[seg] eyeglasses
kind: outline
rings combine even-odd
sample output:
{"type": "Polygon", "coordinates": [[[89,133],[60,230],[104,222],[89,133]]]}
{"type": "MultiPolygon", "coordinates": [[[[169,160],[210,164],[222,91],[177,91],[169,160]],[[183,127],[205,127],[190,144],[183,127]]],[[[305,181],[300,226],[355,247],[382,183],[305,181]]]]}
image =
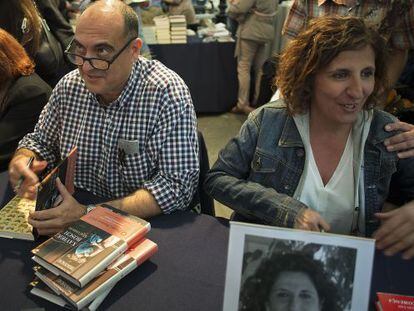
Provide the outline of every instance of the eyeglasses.
{"type": "Polygon", "coordinates": [[[129,45],[132,41],[136,39],[137,38],[131,38],[112,58],[108,60],[99,58],[91,57],[85,57],[75,53],[73,53],[69,50],[72,48],[73,39],[70,43],[66,49],[65,52],[69,61],[73,64],[77,66],[82,66],[86,60],[87,61],[88,61],[91,66],[96,69],[101,70],[108,70],[110,66],[119,56],[129,45]]]}

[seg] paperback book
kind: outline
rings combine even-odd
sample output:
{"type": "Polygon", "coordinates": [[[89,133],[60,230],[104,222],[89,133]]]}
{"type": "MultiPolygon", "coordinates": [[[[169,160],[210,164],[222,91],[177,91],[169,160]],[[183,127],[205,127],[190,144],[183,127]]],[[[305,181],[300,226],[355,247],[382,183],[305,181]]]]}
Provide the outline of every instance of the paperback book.
{"type": "Polygon", "coordinates": [[[106,204],[102,204],[94,209],[64,230],[56,234],[52,237],[32,250],[33,255],[32,259],[36,262],[56,275],[59,275],[77,286],[82,287],[94,278],[112,262],[116,258],[143,238],[150,229],[150,223],[144,220],[112,207],[106,204]]]}
{"type": "Polygon", "coordinates": [[[381,292],[377,292],[377,297],[378,299],[376,303],[376,307],[378,311],[398,311],[405,310],[410,311],[408,310],[414,311],[414,296],[410,296],[394,294],[381,292]]]}
{"type": "Polygon", "coordinates": [[[77,147],[74,147],[69,153],[67,157],[61,160],[57,166],[44,177],[39,186],[36,201],[36,210],[48,209],[54,206],[55,201],[59,195],[59,192],[56,186],[56,180],[58,177],[65,186],[69,193],[72,194],[74,193],[74,179],[76,163],[77,153],[77,147]]]}
{"type": "Polygon", "coordinates": [[[42,268],[36,270],[35,275],[51,288],[56,293],[65,298],[70,304],[80,310],[109,289],[113,288],[115,284],[128,274],[135,269],[153,255],[158,249],[157,244],[148,239],[145,238],[129,249],[107,268],[101,272],[98,276],[87,284],[82,288],[77,287],[64,279],[42,268]]]}
{"type": "MultiPolygon", "coordinates": [[[[37,277],[29,284],[33,287],[29,292],[34,295],[42,298],[50,302],[69,310],[78,310],[60,295],[55,292],[38,278],[37,277]]],[[[104,291],[98,296],[88,305],[81,310],[88,311],[95,311],[101,304],[108,295],[112,288],[104,291]]]]}
{"type": "Polygon", "coordinates": [[[60,162],[41,182],[38,189],[36,200],[31,200],[17,196],[13,197],[0,211],[0,237],[28,240],[35,240],[37,233],[28,222],[29,213],[36,210],[40,210],[52,207],[59,194],[59,192],[56,186],[56,178],[59,177],[70,193],[73,194],[74,190],[74,175],[77,152],[77,148],[74,147],[67,157],[60,162]]]}
{"type": "Polygon", "coordinates": [[[37,235],[32,226],[28,223],[28,219],[29,213],[35,210],[36,201],[23,198],[16,196],[11,200],[0,210],[0,237],[13,238],[18,239],[29,240],[33,241],[37,235]]]}

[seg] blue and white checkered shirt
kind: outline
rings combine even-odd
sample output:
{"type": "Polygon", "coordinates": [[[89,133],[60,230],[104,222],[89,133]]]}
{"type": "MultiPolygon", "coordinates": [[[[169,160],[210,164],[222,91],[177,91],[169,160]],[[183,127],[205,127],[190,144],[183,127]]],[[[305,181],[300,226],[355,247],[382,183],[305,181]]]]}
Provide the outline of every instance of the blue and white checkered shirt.
{"type": "Polygon", "coordinates": [[[19,144],[19,148],[26,148],[34,151],[50,163],[56,163],[58,157],[65,157],[74,146],[78,145],[78,156],[76,164],[75,186],[90,191],[96,195],[113,199],[123,197],[141,188],[147,189],[155,198],[164,213],[169,213],[177,209],[186,209],[197,187],[199,171],[196,118],[189,90],[181,78],[158,61],[140,58],[134,65],[129,79],[124,89],[116,101],[107,106],[99,104],[96,95],[87,90],[77,70],[72,71],[61,80],[53,91],[52,96],[42,112],[33,133],[26,135],[19,144]]]}

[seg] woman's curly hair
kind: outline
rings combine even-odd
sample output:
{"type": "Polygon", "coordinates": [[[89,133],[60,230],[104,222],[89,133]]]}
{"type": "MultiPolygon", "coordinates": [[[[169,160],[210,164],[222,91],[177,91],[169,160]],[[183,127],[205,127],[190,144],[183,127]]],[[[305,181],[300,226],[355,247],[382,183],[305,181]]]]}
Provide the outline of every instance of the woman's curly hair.
{"type": "Polygon", "coordinates": [[[307,28],[288,44],[281,55],[278,72],[275,80],[285,102],[290,115],[305,113],[308,109],[312,95],[315,74],[324,68],[343,51],[358,50],[371,45],[375,55],[375,83],[374,90],[365,103],[364,109],[371,109],[379,103],[381,90],[386,89],[387,84],[386,69],[387,49],[385,40],[374,30],[369,28],[362,19],[354,17],[324,16],[312,20],[307,28]]]}
{"type": "Polygon", "coordinates": [[[240,311],[266,311],[266,304],[269,300],[271,290],[280,273],[288,271],[295,272],[302,272],[308,276],[316,288],[321,306],[321,311],[339,311],[338,300],[338,291],[335,285],[329,278],[321,262],[299,252],[294,252],[290,253],[273,253],[270,257],[263,260],[253,275],[246,279],[241,289],[239,307],[240,311]]]}
{"type": "Polygon", "coordinates": [[[0,82],[11,81],[23,75],[25,76],[34,73],[34,62],[30,59],[22,45],[10,34],[4,30],[0,28],[0,82]]]}

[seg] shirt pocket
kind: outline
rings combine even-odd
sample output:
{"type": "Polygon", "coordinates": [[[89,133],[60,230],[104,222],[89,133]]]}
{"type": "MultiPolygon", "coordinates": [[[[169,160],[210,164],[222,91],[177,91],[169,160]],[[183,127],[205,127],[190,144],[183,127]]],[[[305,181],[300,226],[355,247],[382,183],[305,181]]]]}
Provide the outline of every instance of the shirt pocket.
{"type": "Polygon", "coordinates": [[[142,187],[143,183],[151,178],[154,170],[151,161],[150,157],[146,149],[138,144],[135,146],[132,145],[133,141],[128,141],[128,148],[122,148],[120,143],[118,146],[118,165],[120,170],[123,183],[130,193],[142,187]]]}
{"type": "Polygon", "coordinates": [[[274,183],[274,177],[276,172],[277,164],[277,160],[273,157],[269,155],[263,153],[259,151],[256,151],[251,162],[251,170],[249,178],[250,181],[256,182],[262,185],[275,188],[273,187],[277,186],[274,183]]]}

